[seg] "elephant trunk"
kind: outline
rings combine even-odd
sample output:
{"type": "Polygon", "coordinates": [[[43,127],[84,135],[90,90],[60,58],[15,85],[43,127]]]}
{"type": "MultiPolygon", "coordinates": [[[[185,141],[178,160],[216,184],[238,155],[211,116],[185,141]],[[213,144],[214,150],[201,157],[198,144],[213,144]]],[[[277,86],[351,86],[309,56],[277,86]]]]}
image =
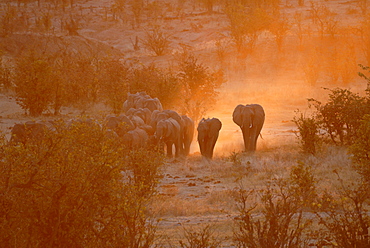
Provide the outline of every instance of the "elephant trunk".
{"type": "Polygon", "coordinates": [[[242,130],[244,143],[245,147],[245,151],[247,152],[254,151],[253,146],[253,140],[254,140],[252,136],[252,129],[248,127],[244,127],[242,130]]]}

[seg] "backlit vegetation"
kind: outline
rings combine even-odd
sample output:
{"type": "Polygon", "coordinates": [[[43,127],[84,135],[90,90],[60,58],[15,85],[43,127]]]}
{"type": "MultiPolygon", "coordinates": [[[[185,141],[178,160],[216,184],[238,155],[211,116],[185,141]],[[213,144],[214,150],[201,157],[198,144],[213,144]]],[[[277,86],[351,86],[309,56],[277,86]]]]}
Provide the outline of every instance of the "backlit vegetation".
{"type": "MultiPolygon", "coordinates": [[[[365,91],[357,85],[358,63],[370,64],[370,28],[366,1],[339,3],[346,7],[346,18],[333,7],[334,1],[218,0],[156,0],[113,0],[104,2],[88,0],[57,1],[7,0],[0,4],[0,38],[3,43],[0,64],[0,92],[15,98],[25,113],[21,118],[68,118],[66,111],[77,110],[83,115],[98,105],[105,105],[116,117],[120,115],[128,93],[142,92],[159,99],[164,109],[174,109],[193,118],[196,122],[214,108],[241,98],[245,101],[260,99],[270,104],[269,113],[275,112],[275,105],[288,106],[291,102],[305,100],[296,89],[311,93],[308,112],[297,111],[293,120],[300,147],[286,140],[273,147],[266,142],[253,156],[234,151],[207,164],[203,163],[196,153],[186,159],[166,160],[153,149],[129,149],[110,137],[99,125],[74,124],[69,126],[60,121],[55,130],[46,132],[44,138],[25,144],[11,145],[4,136],[0,141],[0,245],[6,247],[162,247],[221,247],[225,246],[248,247],[302,247],[306,246],[369,247],[369,235],[370,121],[369,68],[363,66],[360,74],[368,85],[365,91]],[[168,218],[221,215],[226,217],[221,236],[209,225],[182,223],[179,240],[158,240],[158,228],[171,233],[163,223],[168,218]],[[160,184],[166,175],[160,175],[163,168],[170,169],[172,181],[181,174],[183,180],[176,184],[160,184]],[[283,80],[292,81],[288,92],[280,95],[278,78],[285,73],[283,80]],[[262,75],[267,86],[248,90],[256,75],[262,75]],[[202,188],[204,195],[184,194],[184,189],[202,188]],[[258,98],[258,94],[269,86],[277,91],[258,98]],[[236,92],[231,93],[225,88],[226,77],[236,92]],[[226,91],[227,99],[219,99],[221,89],[226,91]],[[209,28],[213,30],[206,39],[202,33],[209,28]],[[118,33],[109,38],[109,27],[118,33]],[[321,85],[325,94],[316,97],[321,85]],[[119,43],[125,39],[131,41],[128,45],[119,43]]],[[[6,117],[1,115],[1,122],[6,122],[6,117]]]]}
{"type": "Polygon", "coordinates": [[[57,133],[49,132],[45,134],[45,139],[23,145],[6,144],[2,138],[0,153],[2,158],[0,164],[1,175],[0,182],[0,202],[1,206],[0,237],[2,246],[7,247],[97,247],[117,246],[132,247],[149,247],[154,241],[155,221],[147,215],[149,201],[155,192],[160,168],[163,162],[162,156],[155,152],[147,150],[129,151],[112,140],[96,125],[91,125],[75,122],[69,129],[62,123],[57,128],[57,133]]]}

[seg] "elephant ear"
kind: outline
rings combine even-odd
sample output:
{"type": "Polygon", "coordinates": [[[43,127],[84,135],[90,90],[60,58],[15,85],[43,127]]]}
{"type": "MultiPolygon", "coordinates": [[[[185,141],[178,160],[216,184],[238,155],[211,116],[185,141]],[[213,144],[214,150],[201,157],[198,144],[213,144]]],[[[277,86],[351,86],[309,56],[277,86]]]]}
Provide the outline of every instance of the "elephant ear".
{"type": "Polygon", "coordinates": [[[201,141],[205,139],[208,135],[209,130],[210,128],[210,124],[209,119],[206,120],[203,118],[198,125],[197,129],[198,133],[198,141],[201,140],[201,141]]]}
{"type": "Polygon", "coordinates": [[[263,108],[262,106],[257,104],[254,104],[250,106],[253,111],[253,116],[252,121],[253,119],[253,125],[259,125],[264,122],[265,117],[265,113],[263,108]]]}
{"type": "Polygon", "coordinates": [[[238,126],[242,126],[243,122],[243,118],[242,114],[243,110],[245,107],[246,106],[239,104],[241,105],[239,105],[234,109],[233,116],[233,120],[238,126]]]}
{"type": "Polygon", "coordinates": [[[212,120],[213,124],[213,128],[218,131],[222,128],[222,124],[220,120],[216,118],[213,118],[212,120]]]}

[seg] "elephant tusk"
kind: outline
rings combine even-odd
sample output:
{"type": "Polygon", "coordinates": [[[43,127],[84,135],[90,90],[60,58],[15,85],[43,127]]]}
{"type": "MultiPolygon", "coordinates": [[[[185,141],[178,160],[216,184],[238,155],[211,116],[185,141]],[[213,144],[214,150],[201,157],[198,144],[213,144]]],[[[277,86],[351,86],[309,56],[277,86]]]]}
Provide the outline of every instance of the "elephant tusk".
{"type": "Polygon", "coordinates": [[[254,125],[250,124],[249,128],[252,128],[253,126],[254,125]]]}

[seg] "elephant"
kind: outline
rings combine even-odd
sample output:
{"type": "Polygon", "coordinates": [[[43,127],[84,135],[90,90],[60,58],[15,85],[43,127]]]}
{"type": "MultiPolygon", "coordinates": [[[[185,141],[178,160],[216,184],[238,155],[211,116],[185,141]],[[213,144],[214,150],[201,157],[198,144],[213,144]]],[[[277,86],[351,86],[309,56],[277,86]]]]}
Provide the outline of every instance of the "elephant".
{"type": "Polygon", "coordinates": [[[261,105],[257,104],[241,105],[241,104],[235,107],[233,114],[233,121],[240,127],[242,131],[245,148],[245,152],[255,152],[256,148],[258,136],[259,136],[263,126],[265,119],[265,113],[263,108],[261,105]]]}
{"type": "MultiPolygon", "coordinates": [[[[183,141],[184,135],[184,121],[183,119],[176,111],[172,110],[164,110],[162,111],[157,110],[153,111],[151,120],[150,124],[154,131],[155,130],[156,130],[157,123],[162,120],[172,119],[176,121],[179,125],[180,129],[179,130],[179,136],[178,136],[180,140],[179,154],[184,154],[184,139],[183,141]]],[[[190,143],[189,146],[190,148],[190,143]]]]}
{"type": "Polygon", "coordinates": [[[138,127],[137,127],[133,130],[131,130],[124,134],[122,139],[124,143],[127,147],[131,149],[135,149],[145,147],[149,139],[149,137],[146,131],[138,127]]]}
{"type": "Polygon", "coordinates": [[[123,137],[123,135],[129,131],[133,130],[135,127],[134,125],[129,118],[125,115],[120,115],[119,117],[113,116],[107,116],[106,118],[105,125],[104,125],[107,130],[111,130],[115,132],[118,136],[119,137],[123,137]]]}
{"type": "Polygon", "coordinates": [[[144,92],[138,92],[135,94],[128,93],[127,98],[123,105],[123,109],[126,113],[130,108],[140,108],[143,106],[142,101],[144,101],[146,99],[150,99],[150,97],[144,92]]]}
{"type": "Polygon", "coordinates": [[[199,123],[197,128],[198,134],[198,141],[200,149],[201,155],[207,159],[211,159],[213,158],[213,154],[214,148],[218,138],[220,129],[222,128],[222,124],[220,120],[216,118],[212,118],[212,119],[209,118],[205,119],[203,118],[199,123]]]}
{"type": "Polygon", "coordinates": [[[126,113],[127,116],[137,116],[141,118],[144,122],[146,124],[150,124],[152,112],[147,108],[130,108],[126,113]]]}
{"type": "Polygon", "coordinates": [[[51,131],[55,131],[55,127],[54,129],[52,122],[34,121],[28,121],[20,125],[19,123],[18,123],[13,126],[11,130],[11,134],[10,143],[13,144],[18,144],[20,143],[25,144],[31,142],[41,142],[45,137],[45,135],[46,131],[50,130],[51,131]]]}
{"type": "Polygon", "coordinates": [[[127,100],[123,103],[123,108],[126,113],[130,108],[137,108],[135,109],[142,108],[147,108],[152,112],[155,110],[163,111],[162,105],[159,100],[158,98],[152,98],[144,92],[138,92],[134,94],[128,93],[127,100]]]}
{"type": "Polygon", "coordinates": [[[194,130],[195,126],[194,121],[189,117],[185,115],[182,115],[181,117],[183,121],[183,130],[181,140],[182,138],[183,152],[185,156],[189,156],[190,148],[193,138],[194,134],[194,130]]]}
{"type": "Polygon", "coordinates": [[[152,113],[155,110],[163,111],[163,108],[161,103],[158,98],[154,98],[150,99],[146,99],[143,104],[143,107],[146,108],[148,108],[152,113]]]}
{"type": "Polygon", "coordinates": [[[166,145],[167,157],[168,157],[172,158],[173,154],[172,151],[173,145],[175,148],[175,155],[177,158],[180,154],[181,148],[180,129],[180,125],[176,120],[172,118],[167,118],[169,119],[161,120],[159,121],[156,126],[156,130],[154,134],[154,137],[158,146],[161,146],[162,142],[166,145]]]}

